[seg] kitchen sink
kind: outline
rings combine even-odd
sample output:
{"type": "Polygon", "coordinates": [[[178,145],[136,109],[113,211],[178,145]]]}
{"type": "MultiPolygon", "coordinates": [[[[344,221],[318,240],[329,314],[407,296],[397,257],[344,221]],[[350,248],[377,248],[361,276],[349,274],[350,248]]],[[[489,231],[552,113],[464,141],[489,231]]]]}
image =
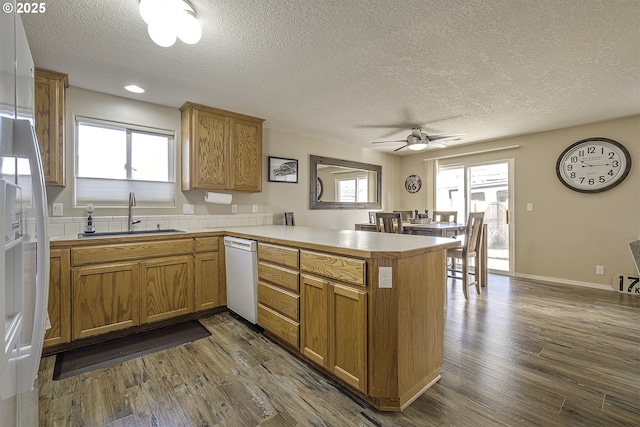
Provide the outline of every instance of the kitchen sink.
{"type": "Polygon", "coordinates": [[[142,235],[169,234],[174,234],[185,233],[185,231],[176,229],[152,229],[148,230],[119,231],[108,232],[79,233],[77,238],[88,238],[111,237],[120,237],[142,235]]]}

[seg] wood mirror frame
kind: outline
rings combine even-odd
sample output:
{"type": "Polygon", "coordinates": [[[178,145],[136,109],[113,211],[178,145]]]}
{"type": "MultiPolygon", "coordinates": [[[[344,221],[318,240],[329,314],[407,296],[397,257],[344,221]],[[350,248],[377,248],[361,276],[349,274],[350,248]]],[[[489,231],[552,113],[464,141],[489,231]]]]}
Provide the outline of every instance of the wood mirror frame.
{"type": "Polygon", "coordinates": [[[381,209],[382,166],[320,156],[310,155],[310,209],[381,209]],[[376,200],[373,202],[352,202],[318,201],[318,165],[326,165],[357,169],[376,173],[376,190],[375,188],[376,200]]]}

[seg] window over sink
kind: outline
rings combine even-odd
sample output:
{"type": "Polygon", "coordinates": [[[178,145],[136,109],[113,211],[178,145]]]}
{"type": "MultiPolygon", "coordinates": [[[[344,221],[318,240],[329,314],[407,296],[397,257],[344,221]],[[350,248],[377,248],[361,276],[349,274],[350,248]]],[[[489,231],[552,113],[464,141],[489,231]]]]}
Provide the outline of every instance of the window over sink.
{"type": "Polygon", "coordinates": [[[75,136],[76,149],[75,168],[75,204],[80,207],[90,202],[97,206],[108,207],[127,206],[130,191],[135,191],[137,206],[175,207],[175,160],[174,131],[139,126],[81,117],[76,117],[75,136]]]}

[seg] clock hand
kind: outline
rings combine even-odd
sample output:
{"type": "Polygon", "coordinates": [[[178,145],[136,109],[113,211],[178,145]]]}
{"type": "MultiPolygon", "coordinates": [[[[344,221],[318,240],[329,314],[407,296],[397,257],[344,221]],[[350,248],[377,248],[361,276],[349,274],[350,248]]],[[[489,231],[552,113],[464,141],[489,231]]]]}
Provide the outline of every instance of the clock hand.
{"type": "MultiPolygon", "coordinates": [[[[593,165],[587,163],[582,160],[579,162],[583,163],[589,167],[593,167],[593,165]]],[[[584,167],[586,166],[581,166],[584,167]]]]}

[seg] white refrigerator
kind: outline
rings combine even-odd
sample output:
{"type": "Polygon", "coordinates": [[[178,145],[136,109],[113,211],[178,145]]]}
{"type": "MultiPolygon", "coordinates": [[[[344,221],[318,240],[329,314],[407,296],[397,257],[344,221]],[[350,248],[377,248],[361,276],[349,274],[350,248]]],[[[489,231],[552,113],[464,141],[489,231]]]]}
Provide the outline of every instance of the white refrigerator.
{"type": "Polygon", "coordinates": [[[3,0],[3,10],[0,14],[0,238],[3,244],[3,254],[0,258],[0,321],[5,322],[0,327],[0,426],[38,426],[38,400],[37,377],[45,330],[49,277],[49,247],[47,207],[42,165],[34,127],[34,95],[33,62],[20,16],[6,11],[15,9],[15,0],[3,0]]]}

